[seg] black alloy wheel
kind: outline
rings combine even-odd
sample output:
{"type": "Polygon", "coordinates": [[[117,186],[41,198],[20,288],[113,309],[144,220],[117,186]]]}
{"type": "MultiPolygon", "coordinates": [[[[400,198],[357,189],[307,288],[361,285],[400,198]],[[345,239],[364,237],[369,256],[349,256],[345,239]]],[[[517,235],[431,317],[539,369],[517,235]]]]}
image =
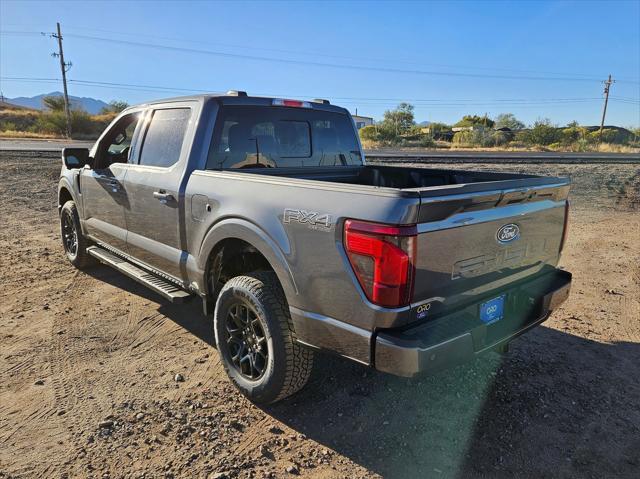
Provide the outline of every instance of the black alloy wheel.
{"type": "Polygon", "coordinates": [[[225,322],[226,336],[226,344],[233,364],[243,377],[252,381],[260,379],[264,374],[268,363],[269,355],[267,340],[263,326],[259,317],[253,308],[241,302],[231,305],[225,322]]]}
{"type": "Polygon", "coordinates": [[[69,209],[62,211],[62,235],[63,245],[66,253],[73,257],[77,256],[78,250],[78,234],[75,222],[71,212],[69,209]]]}

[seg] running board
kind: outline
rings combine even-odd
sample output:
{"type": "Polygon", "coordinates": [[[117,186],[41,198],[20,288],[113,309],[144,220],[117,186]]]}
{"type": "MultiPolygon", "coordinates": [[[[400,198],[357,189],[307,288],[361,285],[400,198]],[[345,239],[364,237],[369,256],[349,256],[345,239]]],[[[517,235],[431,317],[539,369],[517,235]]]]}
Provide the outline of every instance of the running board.
{"type": "Polygon", "coordinates": [[[87,252],[102,263],[111,267],[124,274],[162,296],[173,303],[183,303],[192,296],[190,293],[180,288],[176,285],[139,267],[120,257],[108,251],[97,246],[92,246],[87,248],[87,252]]]}

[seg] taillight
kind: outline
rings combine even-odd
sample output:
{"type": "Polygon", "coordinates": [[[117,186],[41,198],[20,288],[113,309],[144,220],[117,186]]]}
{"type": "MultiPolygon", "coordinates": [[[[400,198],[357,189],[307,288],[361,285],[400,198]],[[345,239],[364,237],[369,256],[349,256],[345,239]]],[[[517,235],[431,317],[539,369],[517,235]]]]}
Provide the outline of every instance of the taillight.
{"type": "Polygon", "coordinates": [[[415,225],[411,226],[393,226],[353,220],[346,220],[344,234],[344,246],[351,265],[361,287],[370,301],[378,305],[388,307],[401,307],[409,304],[412,296],[415,271],[417,229],[415,225]]]}
{"type": "Polygon", "coordinates": [[[273,99],[272,105],[277,106],[295,107],[306,108],[311,108],[312,106],[310,102],[296,100],[286,99],[273,99]]]}
{"type": "Polygon", "coordinates": [[[566,200],[565,206],[563,232],[559,250],[560,254],[563,250],[568,235],[569,217],[569,200],[566,200]]]}

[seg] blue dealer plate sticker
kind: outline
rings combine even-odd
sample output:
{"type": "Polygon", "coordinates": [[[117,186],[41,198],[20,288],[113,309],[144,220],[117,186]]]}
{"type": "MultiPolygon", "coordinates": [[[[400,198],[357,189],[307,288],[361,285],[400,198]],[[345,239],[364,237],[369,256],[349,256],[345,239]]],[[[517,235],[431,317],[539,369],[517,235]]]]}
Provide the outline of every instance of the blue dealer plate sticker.
{"type": "Polygon", "coordinates": [[[505,295],[497,297],[480,305],[480,318],[482,322],[486,324],[490,324],[502,319],[504,312],[504,305],[505,295]]]}

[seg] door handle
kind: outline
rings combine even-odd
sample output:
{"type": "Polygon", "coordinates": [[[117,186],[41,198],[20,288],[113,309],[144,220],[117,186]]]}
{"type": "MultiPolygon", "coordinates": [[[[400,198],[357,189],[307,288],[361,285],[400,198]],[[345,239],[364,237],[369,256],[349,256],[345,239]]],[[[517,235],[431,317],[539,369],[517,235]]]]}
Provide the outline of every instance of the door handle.
{"type": "Polygon", "coordinates": [[[173,195],[160,191],[157,191],[153,192],[153,197],[164,203],[165,203],[169,201],[173,201],[174,199],[173,195]]]}

